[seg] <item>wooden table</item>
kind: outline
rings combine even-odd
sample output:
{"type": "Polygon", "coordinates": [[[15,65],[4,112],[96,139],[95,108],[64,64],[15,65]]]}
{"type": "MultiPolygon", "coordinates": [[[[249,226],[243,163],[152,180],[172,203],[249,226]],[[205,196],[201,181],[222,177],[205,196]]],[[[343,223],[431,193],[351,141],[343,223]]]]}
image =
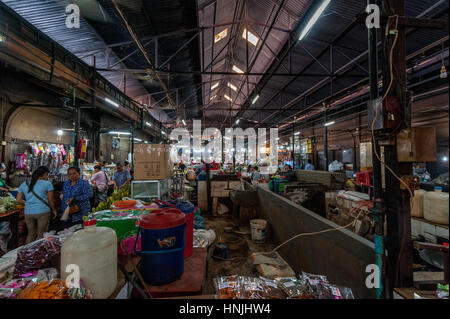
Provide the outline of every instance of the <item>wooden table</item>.
{"type": "MultiPolygon", "coordinates": [[[[165,298],[189,296],[200,296],[202,293],[203,283],[206,276],[207,248],[194,248],[191,256],[185,259],[184,266],[184,273],[179,279],[171,283],[164,285],[156,286],[146,285],[153,298],[165,298]]],[[[133,262],[136,266],[142,257],[138,256],[133,256],[128,258],[127,256],[119,256],[119,263],[130,275],[134,270],[133,262]]],[[[121,290],[123,289],[129,280],[121,269],[118,269],[117,287],[113,294],[108,299],[116,299],[121,290]]],[[[142,298],[142,294],[138,293],[136,289],[133,289],[131,298],[142,298]]],[[[143,288],[140,280],[135,278],[135,282],[145,294],[145,288],[143,288]]],[[[209,297],[198,297],[202,299],[209,297]]]]}
{"type": "Polygon", "coordinates": [[[165,285],[155,286],[148,285],[147,287],[154,298],[200,295],[202,294],[203,283],[206,276],[207,248],[194,248],[191,256],[185,259],[184,264],[184,273],[179,279],[171,283],[165,285]]]}

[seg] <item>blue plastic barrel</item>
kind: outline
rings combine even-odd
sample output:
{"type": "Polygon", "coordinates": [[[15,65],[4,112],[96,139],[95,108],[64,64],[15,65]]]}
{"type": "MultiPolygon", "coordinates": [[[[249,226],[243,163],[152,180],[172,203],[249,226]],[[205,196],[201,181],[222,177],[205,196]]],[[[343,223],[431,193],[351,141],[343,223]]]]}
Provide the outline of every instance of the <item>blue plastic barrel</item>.
{"type": "Polygon", "coordinates": [[[187,201],[183,201],[175,204],[176,208],[183,212],[185,214],[186,218],[186,244],[184,254],[184,258],[186,258],[192,255],[193,249],[193,238],[194,222],[194,218],[195,206],[191,203],[187,201]]]}
{"type": "Polygon", "coordinates": [[[186,231],[186,244],[185,248],[184,257],[186,258],[192,255],[193,249],[193,238],[194,222],[194,218],[195,206],[191,202],[185,201],[175,201],[173,200],[168,202],[158,201],[160,208],[175,207],[186,215],[186,222],[187,226],[186,231]]]}
{"type": "Polygon", "coordinates": [[[185,214],[175,208],[170,208],[162,210],[156,210],[151,213],[144,216],[139,220],[139,226],[134,247],[135,252],[142,255],[142,263],[141,268],[142,276],[145,282],[150,285],[163,285],[175,281],[181,277],[184,271],[184,258],[186,219],[185,214]],[[140,235],[141,238],[142,251],[136,251],[136,243],[140,235]]]}

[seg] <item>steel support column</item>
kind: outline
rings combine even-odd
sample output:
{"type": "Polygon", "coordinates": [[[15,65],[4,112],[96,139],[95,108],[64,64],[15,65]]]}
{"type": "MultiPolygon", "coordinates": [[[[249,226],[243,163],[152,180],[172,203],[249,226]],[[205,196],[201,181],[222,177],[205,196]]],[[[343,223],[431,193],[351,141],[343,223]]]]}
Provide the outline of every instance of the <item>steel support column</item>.
{"type": "Polygon", "coordinates": [[[73,140],[74,152],[74,166],[78,166],[79,164],[79,154],[80,156],[79,150],[80,130],[81,115],[81,111],[80,107],[76,106],[75,105],[74,111],[75,115],[74,117],[75,127],[73,140]]]}
{"type": "MultiPolygon", "coordinates": [[[[384,280],[385,274],[383,270],[385,264],[384,255],[384,209],[381,201],[382,195],[381,172],[381,164],[375,156],[375,152],[380,153],[380,149],[377,138],[374,138],[375,143],[373,143],[372,148],[373,183],[373,197],[377,204],[373,212],[375,217],[375,236],[374,236],[376,244],[375,251],[375,260],[376,264],[379,268],[380,274],[380,286],[377,291],[377,298],[381,298],[385,295],[383,290],[385,285],[384,280]]],[[[379,97],[378,80],[378,31],[376,28],[368,29],[368,49],[369,69],[370,99],[374,100],[379,97]]],[[[366,4],[377,4],[377,0],[368,0],[366,4]]]]}
{"type": "MultiPolygon", "coordinates": [[[[328,171],[328,130],[327,126],[324,125],[324,170],[327,171],[328,171]]],[[[325,109],[324,116],[324,123],[327,123],[327,112],[325,109]]]]}
{"type": "Polygon", "coordinates": [[[135,131],[133,125],[130,126],[131,136],[131,169],[134,170],[134,145],[135,131]]]}
{"type": "MultiPolygon", "coordinates": [[[[295,153],[294,151],[295,147],[295,119],[294,117],[294,121],[292,125],[292,141],[291,145],[292,153],[291,159],[292,161],[292,165],[294,166],[295,153]]],[[[293,169],[295,168],[293,166],[293,169]]]]}
{"type": "MultiPolygon", "coordinates": [[[[388,260],[387,267],[388,281],[386,291],[390,297],[393,288],[400,287],[413,287],[411,224],[409,196],[407,191],[401,189],[399,181],[387,170],[385,171],[386,191],[385,201],[387,220],[387,240],[388,260]]],[[[406,85],[406,35],[404,26],[397,25],[398,38],[393,53],[392,61],[388,58],[393,44],[394,35],[388,35],[383,37],[383,70],[383,91],[386,91],[391,80],[390,71],[390,62],[394,65],[393,84],[388,96],[396,97],[399,101],[403,118],[403,127],[411,127],[410,110],[410,102],[407,98],[406,85]]],[[[384,162],[399,176],[409,175],[411,171],[411,163],[398,163],[395,141],[384,146],[384,162]]],[[[405,0],[382,0],[382,16],[405,16],[405,0]]],[[[385,25],[382,32],[385,34],[385,25]]],[[[395,136],[390,139],[395,140],[395,136]]]]}

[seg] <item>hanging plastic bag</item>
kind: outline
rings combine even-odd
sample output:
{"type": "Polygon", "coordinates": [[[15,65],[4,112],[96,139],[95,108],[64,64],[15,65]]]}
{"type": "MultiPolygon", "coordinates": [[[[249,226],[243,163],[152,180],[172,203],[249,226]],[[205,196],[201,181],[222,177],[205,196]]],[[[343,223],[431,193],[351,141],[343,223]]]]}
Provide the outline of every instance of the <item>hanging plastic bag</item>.
{"type": "Polygon", "coordinates": [[[70,206],[67,206],[62,215],[60,220],[63,221],[67,221],[69,219],[70,213],[70,206]]]}

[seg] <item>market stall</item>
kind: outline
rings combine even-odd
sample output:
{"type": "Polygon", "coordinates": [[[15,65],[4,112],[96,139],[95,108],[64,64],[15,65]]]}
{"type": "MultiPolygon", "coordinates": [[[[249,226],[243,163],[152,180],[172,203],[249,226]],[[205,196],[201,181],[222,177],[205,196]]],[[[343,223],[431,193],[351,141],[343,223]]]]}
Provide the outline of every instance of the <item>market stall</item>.
{"type": "Polygon", "coordinates": [[[40,166],[46,166],[50,169],[49,177],[51,181],[56,182],[65,181],[67,178],[67,169],[74,159],[74,150],[70,145],[20,140],[16,140],[13,146],[11,146],[14,159],[10,164],[9,172],[10,186],[17,187],[23,182],[30,178],[33,171],[40,166]]]}

